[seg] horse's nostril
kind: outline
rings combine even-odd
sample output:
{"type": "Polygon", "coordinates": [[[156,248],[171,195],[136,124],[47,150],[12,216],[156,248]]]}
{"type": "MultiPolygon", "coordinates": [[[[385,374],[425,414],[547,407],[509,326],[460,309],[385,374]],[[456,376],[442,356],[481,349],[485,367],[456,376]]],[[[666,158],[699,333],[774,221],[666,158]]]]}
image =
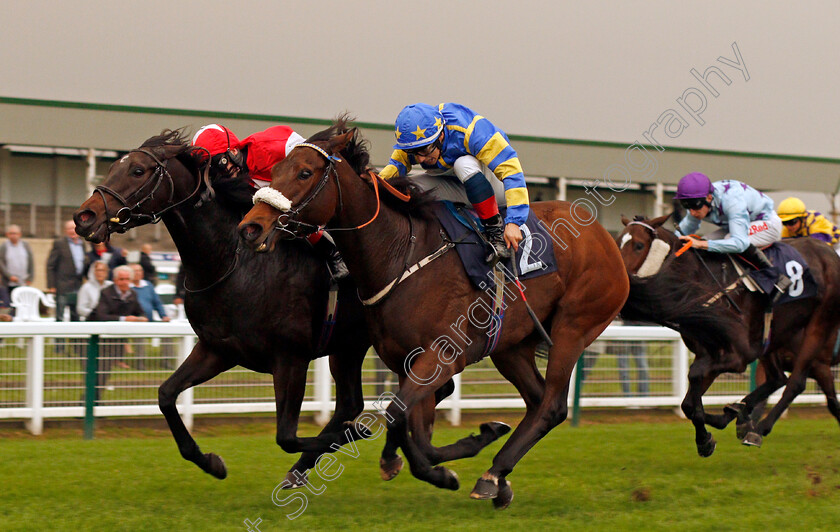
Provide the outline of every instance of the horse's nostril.
{"type": "Polygon", "coordinates": [[[261,228],[258,224],[250,223],[243,226],[240,230],[240,234],[243,239],[247,241],[253,241],[258,237],[261,232],[261,228]]]}
{"type": "Polygon", "coordinates": [[[84,210],[76,214],[74,220],[77,226],[87,226],[91,224],[95,219],[95,215],[92,211],[88,210],[84,210]]]}

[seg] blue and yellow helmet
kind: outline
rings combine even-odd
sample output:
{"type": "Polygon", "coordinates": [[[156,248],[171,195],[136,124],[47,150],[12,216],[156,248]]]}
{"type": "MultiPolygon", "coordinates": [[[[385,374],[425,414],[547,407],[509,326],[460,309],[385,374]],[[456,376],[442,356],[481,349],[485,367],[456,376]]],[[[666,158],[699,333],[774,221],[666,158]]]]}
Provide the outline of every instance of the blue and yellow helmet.
{"type": "Polygon", "coordinates": [[[434,142],[438,137],[443,129],[445,122],[438,109],[427,104],[419,103],[405,107],[399,114],[395,123],[396,144],[392,148],[403,150],[412,150],[426,146],[434,142]]]}

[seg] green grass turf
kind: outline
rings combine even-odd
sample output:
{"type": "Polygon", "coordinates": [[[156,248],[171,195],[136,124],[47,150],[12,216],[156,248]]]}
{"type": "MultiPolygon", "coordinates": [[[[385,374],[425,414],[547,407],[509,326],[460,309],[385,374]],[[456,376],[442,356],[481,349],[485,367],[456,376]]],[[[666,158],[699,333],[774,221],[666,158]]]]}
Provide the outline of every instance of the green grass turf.
{"type": "MultiPolygon", "coordinates": [[[[560,426],[529,452],[510,476],[516,497],[508,511],[493,511],[490,501],[470,501],[468,494],[501,445],[498,441],[476,457],[449,464],[463,481],[459,492],[442,491],[411,477],[407,467],[392,483],[379,480],[377,463],[382,440],[358,443],[360,458],[338,454],[343,473],[331,483],[315,479],[314,486],[326,488],[319,496],[304,490],[309,503],[304,513],[292,522],[285,517],[295,506],[279,507],[272,502],[272,492],[294,460],[275,445],[271,423],[260,419],[234,425],[200,425],[195,432],[203,451],[220,453],[230,469],[227,480],[218,481],[182,459],[165,429],[117,426],[98,429],[95,441],[83,441],[79,428],[48,428],[44,436],[34,437],[20,429],[0,428],[0,530],[246,530],[244,519],[262,519],[259,530],[485,530],[500,528],[511,530],[830,530],[840,521],[840,458],[838,426],[826,412],[809,410],[809,415],[795,413],[780,421],[761,449],[742,447],[734,437],[734,427],[715,433],[719,445],[712,458],[697,457],[690,423],[667,414],[606,417],[585,411],[581,427],[560,426]]],[[[477,428],[472,416],[463,427],[450,428],[442,422],[434,441],[447,444],[477,428]]],[[[316,427],[303,425],[300,432],[312,434],[316,427]]]]}

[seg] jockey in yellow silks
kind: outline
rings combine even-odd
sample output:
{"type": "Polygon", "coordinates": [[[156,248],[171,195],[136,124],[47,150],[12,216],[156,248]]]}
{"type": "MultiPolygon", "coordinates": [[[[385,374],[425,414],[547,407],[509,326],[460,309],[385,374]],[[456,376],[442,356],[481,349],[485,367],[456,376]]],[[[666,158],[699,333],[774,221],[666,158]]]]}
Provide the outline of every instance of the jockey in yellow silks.
{"type": "Polygon", "coordinates": [[[819,212],[812,210],[807,210],[803,201],[795,197],[788,197],[779,204],[777,212],[783,224],[782,238],[809,237],[825,242],[840,252],[840,229],[819,212]]]}

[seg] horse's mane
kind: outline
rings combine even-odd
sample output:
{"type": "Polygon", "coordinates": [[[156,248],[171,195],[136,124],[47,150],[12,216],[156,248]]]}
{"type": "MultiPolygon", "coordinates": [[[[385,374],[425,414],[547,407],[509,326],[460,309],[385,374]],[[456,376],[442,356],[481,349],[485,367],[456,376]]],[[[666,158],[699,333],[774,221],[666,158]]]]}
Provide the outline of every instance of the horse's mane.
{"type": "MultiPolygon", "coordinates": [[[[341,153],[357,174],[363,174],[368,168],[370,159],[369,150],[369,143],[357,132],[341,153]]],[[[345,112],[336,118],[332,126],[315,134],[306,140],[307,142],[328,141],[336,136],[344,134],[353,129],[351,122],[354,119],[345,112]]]]}
{"type": "MultiPolygon", "coordinates": [[[[421,191],[408,177],[397,177],[387,180],[389,184],[404,194],[408,194],[411,198],[409,202],[403,202],[379,185],[379,196],[382,202],[397,211],[422,217],[432,216],[432,205],[435,199],[429,192],[421,191]]],[[[353,137],[341,153],[356,173],[360,175],[366,174],[370,166],[369,142],[356,131],[353,137]]],[[[354,128],[351,124],[352,118],[346,113],[339,116],[332,126],[311,136],[306,142],[327,141],[354,128]]]]}
{"type": "MultiPolygon", "coordinates": [[[[696,338],[714,354],[719,349],[728,347],[731,327],[740,325],[740,318],[731,309],[721,310],[726,303],[725,297],[708,306],[703,305],[720,290],[704,270],[700,268],[695,276],[685,263],[687,255],[676,257],[673,253],[677,236],[662,227],[671,241],[672,251],[657,274],[646,279],[630,278],[630,293],[621,314],[624,320],[648,321],[667,326],[696,338]]],[[[690,253],[700,253],[707,263],[718,264],[726,257],[700,250],[694,250],[690,253]]],[[[637,216],[634,220],[649,223],[647,219],[637,216]]]]}

